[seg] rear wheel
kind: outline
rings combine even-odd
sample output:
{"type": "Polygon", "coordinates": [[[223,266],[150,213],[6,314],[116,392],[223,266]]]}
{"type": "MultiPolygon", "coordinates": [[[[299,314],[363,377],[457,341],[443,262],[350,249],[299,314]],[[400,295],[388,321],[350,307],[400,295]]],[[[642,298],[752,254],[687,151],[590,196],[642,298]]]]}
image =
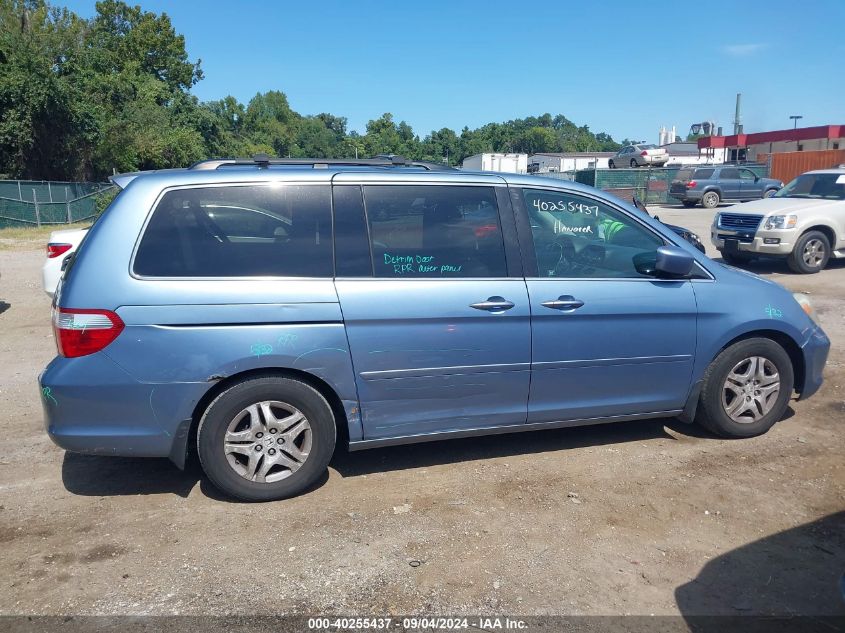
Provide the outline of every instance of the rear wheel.
{"type": "Polygon", "coordinates": [[[702,206],[708,209],[713,209],[717,207],[720,202],[720,197],[717,191],[710,191],[705,193],[702,197],[702,206]]]}
{"type": "Polygon", "coordinates": [[[630,162],[630,167],[633,168],[637,168],[638,166],[638,164],[636,160],[635,159],[631,159],[630,162]]]}
{"type": "Polygon", "coordinates": [[[808,231],[799,238],[787,259],[787,263],[792,271],[801,274],[810,274],[820,272],[826,265],[830,256],[830,244],[826,235],[819,231],[808,231]]]}
{"type": "Polygon", "coordinates": [[[754,338],[738,342],[722,351],[706,370],[696,420],[703,426],[721,436],[735,438],[750,437],[764,433],[783,417],[793,390],[794,376],[791,360],[785,350],[772,340],[764,338],[754,338]]]}
{"type": "Polygon", "coordinates": [[[335,421],[330,405],[320,393],[303,381],[275,376],[264,376],[237,383],[224,391],[210,404],[200,422],[197,441],[199,457],[206,475],[222,491],[236,498],[247,501],[267,501],[291,497],[304,491],[324,473],[334,450],[336,437],[335,421]]]}
{"type": "Polygon", "coordinates": [[[615,164],[613,160],[609,160],[609,161],[608,165],[610,169],[614,169],[615,168],[615,164]]]}

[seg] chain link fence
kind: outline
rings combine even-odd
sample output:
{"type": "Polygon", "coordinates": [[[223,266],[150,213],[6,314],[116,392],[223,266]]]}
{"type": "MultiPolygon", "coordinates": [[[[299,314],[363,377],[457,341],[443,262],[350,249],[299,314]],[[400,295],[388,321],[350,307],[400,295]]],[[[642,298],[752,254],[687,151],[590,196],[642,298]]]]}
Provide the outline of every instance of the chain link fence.
{"type": "MultiPolygon", "coordinates": [[[[595,187],[626,201],[630,202],[634,195],[647,204],[674,204],[678,202],[669,196],[670,183],[677,177],[677,173],[684,167],[664,168],[589,169],[568,172],[552,173],[537,173],[538,176],[574,181],[595,187]]],[[[750,164],[741,166],[750,170],[760,177],[768,177],[769,169],[767,165],[756,165],[750,164]]],[[[695,169],[696,165],[687,166],[695,169]]]]}
{"type": "Polygon", "coordinates": [[[8,180],[0,182],[0,228],[19,226],[35,226],[61,224],[69,224],[94,218],[105,206],[115,193],[115,187],[107,183],[61,182],[8,180]]]}

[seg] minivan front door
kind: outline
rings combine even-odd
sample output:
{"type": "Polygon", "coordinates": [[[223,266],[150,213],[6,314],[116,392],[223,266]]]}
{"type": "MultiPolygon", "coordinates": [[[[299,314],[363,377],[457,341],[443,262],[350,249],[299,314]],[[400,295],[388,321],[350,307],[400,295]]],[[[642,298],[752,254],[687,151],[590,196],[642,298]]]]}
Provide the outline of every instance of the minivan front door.
{"type": "Polygon", "coordinates": [[[697,307],[690,280],[658,280],[639,273],[634,263],[636,256],[654,252],[665,240],[632,217],[607,203],[584,194],[540,189],[521,189],[512,196],[527,237],[521,241],[528,244],[534,256],[527,259],[527,283],[532,313],[532,369],[528,423],[591,419],[616,416],[644,415],[682,409],[689,392],[695,350],[697,307]]]}
{"type": "MultiPolygon", "coordinates": [[[[361,409],[364,440],[379,439],[522,424],[526,422],[530,367],[530,313],[525,283],[521,276],[510,276],[498,203],[509,204],[505,187],[407,184],[363,186],[372,258],[372,277],[337,277],[336,284],[352,356],[361,409]]],[[[513,218],[503,213],[504,231],[513,233],[513,218]]]]}

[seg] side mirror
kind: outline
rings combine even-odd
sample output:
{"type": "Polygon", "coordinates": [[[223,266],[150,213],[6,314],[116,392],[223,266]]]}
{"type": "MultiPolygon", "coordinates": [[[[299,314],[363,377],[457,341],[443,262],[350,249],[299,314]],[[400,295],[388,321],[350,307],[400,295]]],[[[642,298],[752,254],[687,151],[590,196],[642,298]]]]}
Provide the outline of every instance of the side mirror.
{"type": "Polygon", "coordinates": [[[694,257],[684,250],[675,246],[660,246],[655,252],[639,254],[633,258],[634,266],[638,273],[649,276],[660,277],[672,277],[683,278],[690,274],[695,262],[694,257]]]}
{"type": "Polygon", "coordinates": [[[655,265],[656,272],[671,276],[684,277],[690,273],[695,263],[694,257],[686,251],[676,246],[660,246],[656,252],[657,255],[655,265]]]}
{"type": "Polygon", "coordinates": [[[760,177],[755,175],[755,183],[760,181],[760,177]]]}

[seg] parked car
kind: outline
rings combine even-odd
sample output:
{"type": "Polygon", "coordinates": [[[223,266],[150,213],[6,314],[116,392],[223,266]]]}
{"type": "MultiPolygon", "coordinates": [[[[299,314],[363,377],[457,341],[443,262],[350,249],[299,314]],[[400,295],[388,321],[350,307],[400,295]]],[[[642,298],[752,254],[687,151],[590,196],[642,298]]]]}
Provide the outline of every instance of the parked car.
{"type": "Polygon", "coordinates": [[[354,450],[412,442],[643,419],[679,417],[731,438],[763,434],[782,416],[793,393],[806,399],[819,389],[830,344],[805,297],[707,258],[673,231],[612,196],[577,183],[524,175],[453,171],[397,161],[315,161],[262,159],[210,161],[186,170],[112,177],[123,190],[97,221],[65,270],[56,294],[52,323],[59,353],[39,376],[47,433],[61,448],[90,454],[167,457],[181,467],[194,449],[209,480],[233,497],[257,502],[302,493],[323,474],[337,445],[354,450]],[[220,207],[227,208],[225,223],[215,216],[220,207]],[[275,221],[255,223],[256,212],[275,221]]]}
{"type": "Polygon", "coordinates": [[[626,167],[636,168],[644,166],[663,167],[670,158],[665,149],[659,148],[652,144],[635,144],[623,147],[613,158],[609,159],[609,168],[626,167]]]}
{"type": "Polygon", "coordinates": [[[735,166],[713,166],[681,169],[671,183],[669,193],[671,197],[678,200],[686,207],[693,207],[700,202],[703,207],[710,209],[716,208],[722,201],[746,201],[769,197],[775,194],[784,184],[779,180],[759,177],[751,169],[735,166]]]}
{"type": "Polygon", "coordinates": [[[51,232],[46,251],[47,258],[42,268],[42,281],[44,290],[52,299],[62,273],[63,267],[76,250],[89,229],[68,229],[51,232]]]}
{"type": "MultiPolygon", "coordinates": [[[[692,245],[702,253],[705,253],[705,247],[698,235],[689,229],[675,225],[670,224],[663,222],[665,226],[677,234],[692,245]]],[[[652,218],[645,204],[635,194],[632,199],[633,206],[648,216],[652,218]]],[[[656,221],[661,221],[658,216],[653,216],[656,221]]]]}
{"type": "Polygon", "coordinates": [[[746,263],[759,255],[785,257],[792,272],[801,273],[815,273],[823,269],[831,258],[845,258],[845,167],[807,172],[799,176],[773,196],[766,199],[735,206],[716,214],[711,230],[711,240],[726,262],[737,265],[746,263]]]}

